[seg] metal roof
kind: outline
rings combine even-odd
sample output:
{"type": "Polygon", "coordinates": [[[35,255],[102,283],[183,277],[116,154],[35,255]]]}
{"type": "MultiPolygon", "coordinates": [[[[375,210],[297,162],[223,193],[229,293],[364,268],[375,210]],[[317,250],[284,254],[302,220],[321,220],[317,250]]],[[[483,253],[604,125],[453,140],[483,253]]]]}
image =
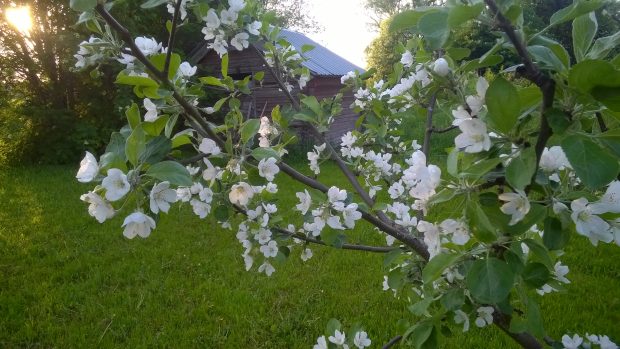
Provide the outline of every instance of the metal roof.
{"type": "Polygon", "coordinates": [[[303,45],[311,45],[315,48],[302,55],[308,60],[301,64],[309,69],[314,75],[323,76],[341,76],[346,74],[351,71],[357,71],[361,73],[366,71],[350,62],[304,35],[300,33],[284,29],[282,29],[280,35],[294,46],[299,53],[303,45]]]}

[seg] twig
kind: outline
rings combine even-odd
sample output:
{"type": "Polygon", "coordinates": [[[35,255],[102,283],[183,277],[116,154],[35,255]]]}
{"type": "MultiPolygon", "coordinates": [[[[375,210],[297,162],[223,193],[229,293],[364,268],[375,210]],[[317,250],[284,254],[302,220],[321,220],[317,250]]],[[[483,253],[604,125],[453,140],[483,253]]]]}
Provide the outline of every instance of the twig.
{"type": "MultiPolygon", "coordinates": [[[[365,245],[347,244],[343,244],[339,249],[349,250],[353,250],[370,252],[379,253],[387,253],[399,248],[395,247],[371,246],[365,245]]],[[[317,244],[325,246],[331,246],[322,241],[309,237],[300,234],[296,234],[287,230],[279,228],[275,228],[276,231],[285,235],[301,240],[311,243],[317,244]]]]}
{"type": "Polygon", "coordinates": [[[608,128],[602,116],[601,112],[596,112],[596,116],[599,127],[601,132],[605,132],[608,131],[608,128]]]}
{"type": "Polygon", "coordinates": [[[458,128],[458,126],[455,126],[453,125],[443,129],[437,129],[433,127],[432,132],[434,133],[441,134],[446,133],[453,130],[458,128]]]}
{"type": "Polygon", "coordinates": [[[437,97],[437,91],[431,96],[427,110],[427,115],[425,135],[422,148],[422,151],[425,155],[428,163],[430,152],[430,142],[432,135],[434,131],[433,124],[433,119],[434,109],[436,105],[437,97]]]}
{"type": "Polygon", "coordinates": [[[393,338],[381,348],[385,349],[389,349],[395,345],[402,340],[402,336],[400,335],[397,336],[393,338]]]}
{"type": "Polygon", "coordinates": [[[171,29],[168,42],[165,62],[163,72],[164,76],[168,77],[169,69],[174,45],[176,36],[177,27],[182,0],[177,0],[174,10],[171,29]]]}

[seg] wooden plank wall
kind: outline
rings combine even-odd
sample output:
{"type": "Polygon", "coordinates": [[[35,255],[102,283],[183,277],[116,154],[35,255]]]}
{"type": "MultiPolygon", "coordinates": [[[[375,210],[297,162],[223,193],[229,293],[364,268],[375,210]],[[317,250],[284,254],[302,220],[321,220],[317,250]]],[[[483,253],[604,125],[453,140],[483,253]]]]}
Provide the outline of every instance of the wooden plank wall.
{"type": "MultiPolygon", "coordinates": [[[[290,104],[284,93],[279,89],[274,78],[267,70],[257,52],[251,49],[247,49],[241,52],[233,50],[229,51],[229,75],[243,76],[265,71],[265,76],[261,87],[257,85],[252,96],[242,100],[242,110],[250,111],[248,117],[254,118],[259,117],[265,107],[265,115],[269,116],[276,105],[285,105],[290,104]]],[[[354,129],[358,115],[348,107],[355,101],[352,93],[347,93],[343,99],[343,113],[336,117],[326,135],[327,141],[339,146],[342,135],[354,129]]],[[[307,95],[313,95],[320,99],[335,95],[341,89],[340,77],[330,76],[315,76],[301,92],[307,95]]],[[[215,76],[221,76],[220,69],[221,60],[214,51],[210,51],[199,63],[200,67],[208,74],[215,76]]],[[[305,130],[301,129],[297,132],[302,139],[308,141],[309,135],[305,130]]],[[[297,96],[300,92],[298,86],[294,86],[293,95],[297,96]]]]}

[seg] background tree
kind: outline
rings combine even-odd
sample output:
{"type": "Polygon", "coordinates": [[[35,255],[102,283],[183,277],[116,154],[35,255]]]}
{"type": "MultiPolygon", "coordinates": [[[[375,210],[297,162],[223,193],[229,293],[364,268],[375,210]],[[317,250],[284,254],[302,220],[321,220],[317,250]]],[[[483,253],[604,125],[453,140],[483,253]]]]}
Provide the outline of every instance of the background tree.
{"type": "Polygon", "coordinates": [[[322,29],[320,25],[315,18],[308,14],[309,10],[309,3],[305,0],[259,0],[258,3],[262,5],[267,11],[273,11],[277,15],[277,19],[276,23],[281,27],[298,31],[305,33],[313,33],[320,32],[322,29]]]}

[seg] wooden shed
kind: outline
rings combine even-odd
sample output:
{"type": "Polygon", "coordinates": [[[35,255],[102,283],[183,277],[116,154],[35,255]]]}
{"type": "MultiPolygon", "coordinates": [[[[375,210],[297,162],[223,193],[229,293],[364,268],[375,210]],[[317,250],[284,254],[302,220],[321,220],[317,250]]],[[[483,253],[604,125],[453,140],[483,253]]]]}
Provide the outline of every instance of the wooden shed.
{"type": "MultiPolygon", "coordinates": [[[[300,92],[306,95],[312,95],[320,99],[335,95],[342,88],[341,77],[351,71],[365,72],[364,70],[341,57],[302,34],[288,30],[282,30],[280,35],[293,45],[300,53],[303,45],[313,45],[314,49],[302,54],[307,60],[302,64],[310,70],[312,78],[302,91],[298,85],[294,83],[293,96],[297,96],[300,92]]],[[[236,79],[240,79],[258,72],[265,72],[264,80],[261,88],[257,88],[249,99],[243,101],[243,110],[248,112],[248,117],[254,118],[259,117],[266,105],[265,114],[270,115],[271,110],[277,105],[283,105],[290,104],[286,96],[279,88],[274,77],[269,72],[260,55],[262,51],[251,47],[242,51],[231,49],[229,53],[229,75],[236,79]]],[[[341,115],[335,117],[330,129],[325,136],[329,142],[339,144],[341,136],[347,132],[353,130],[358,116],[350,107],[354,100],[353,93],[348,93],[344,95],[341,115]]],[[[204,42],[191,53],[190,61],[198,65],[208,73],[215,76],[219,75],[221,60],[217,53],[207,48],[207,42],[204,42]]],[[[303,136],[304,130],[300,130],[303,136]]]]}

